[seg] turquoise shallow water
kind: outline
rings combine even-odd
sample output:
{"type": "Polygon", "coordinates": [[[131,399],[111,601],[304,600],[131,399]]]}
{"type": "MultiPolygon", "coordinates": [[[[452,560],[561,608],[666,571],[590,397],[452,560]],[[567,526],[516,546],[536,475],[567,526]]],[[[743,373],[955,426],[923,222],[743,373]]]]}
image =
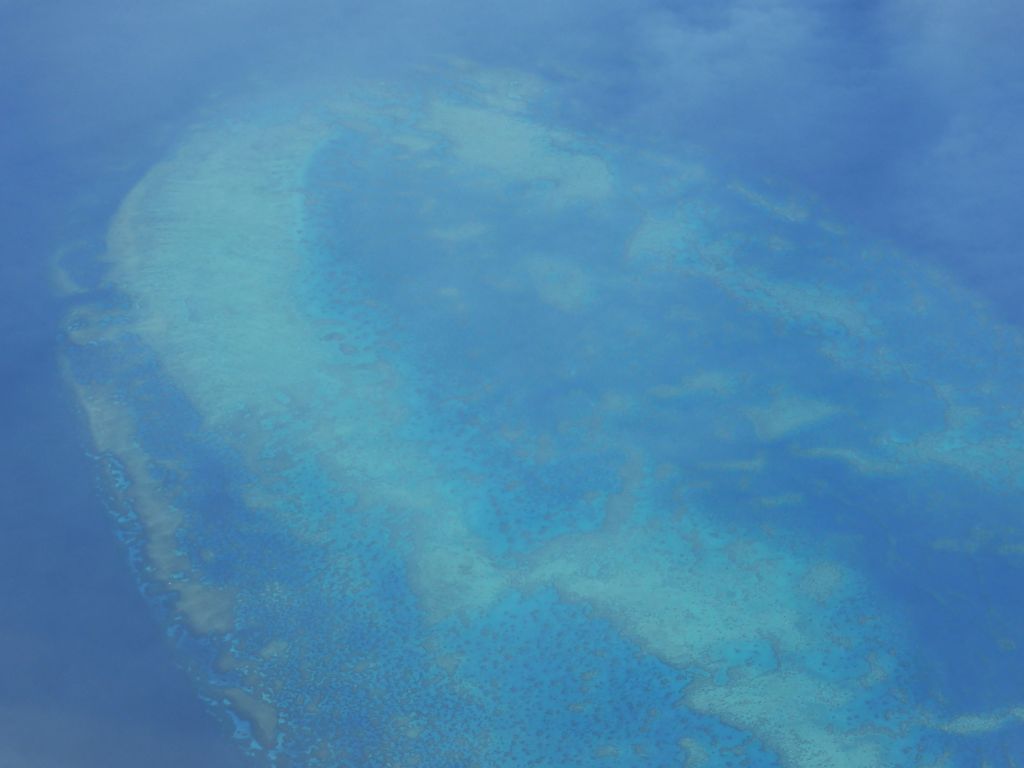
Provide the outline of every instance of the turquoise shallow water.
{"type": "Polygon", "coordinates": [[[409,83],[330,82],[240,96],[202,117],[128,195],[109,230],[102,298],[71,313],[66,366],[106,465],[109,494],[149,595],[159,606],[199,689],[256,760],[275,765],[664,765],[840,767],[1009,765],[1022,746],[1020,599],[1012,588],[1024,551],[1024,535],[1014,518],[1022,490],[1021,338],[946,275],[848,230],[808,204],[759,184],[718,174],[701,156],[666,156],[559,128],[543,80],[463,65],[409,83]]]}

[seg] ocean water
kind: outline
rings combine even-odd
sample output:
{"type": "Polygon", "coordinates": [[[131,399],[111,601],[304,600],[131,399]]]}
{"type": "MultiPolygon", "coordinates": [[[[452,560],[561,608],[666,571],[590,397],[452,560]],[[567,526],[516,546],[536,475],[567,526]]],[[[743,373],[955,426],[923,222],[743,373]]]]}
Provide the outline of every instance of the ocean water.
{"type": "Polygon", "coordinates": [[[4,596],[11,607],[1,706],[11,714],[0,765],[507,766],[1010,767],[1024,762],[1024,525],[1024,340],[1018,302],[1019,226],[1006,221],[1023,153],[1011,127],[1016,84],[977,90],[1012,68],[1004,32],[1021,17],[906,4],[868,14],[728,3],[720,14],[689,7],[416,8],[226,3],[159,11],[105,7],[90,15],[56,4],[53,17],[11,6],[21,36],[8,54],[36,89],[6,84],[19,119],[9,131],[11,259],[3,331],[11,345],[4,461],[9,518],[4,596]],[[52,41],[97,54],[80,73],[52,41]],[[971,65],[951,74],[937,52],[954,49],[971,65]]]}

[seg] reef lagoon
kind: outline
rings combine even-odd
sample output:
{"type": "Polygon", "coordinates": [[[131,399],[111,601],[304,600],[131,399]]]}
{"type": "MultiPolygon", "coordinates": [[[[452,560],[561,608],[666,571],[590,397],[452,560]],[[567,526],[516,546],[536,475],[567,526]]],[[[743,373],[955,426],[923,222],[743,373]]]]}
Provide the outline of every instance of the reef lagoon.
{"type": "Polygon", "coordinates": [[[240,764],[272,768],[483,767],[1010,768],[1024,763],[1024,523],[1024,331],[996,294],[861,220],[823,193],[724,161],[720,149],[695,140],[649,141],[643,131],[585,122],[565,96],[587,72],[509,64],[461,53],[418,57],[415,66],[373,68],[297,64],[239,80],[172,116],[84,219],[103,232],[87,246],[55,247],[48,265],[60,331],[54,354],[70,423],[77,412],[93,490],[125,576],[134,575],[152,622],[204,717],[240,764]]]}

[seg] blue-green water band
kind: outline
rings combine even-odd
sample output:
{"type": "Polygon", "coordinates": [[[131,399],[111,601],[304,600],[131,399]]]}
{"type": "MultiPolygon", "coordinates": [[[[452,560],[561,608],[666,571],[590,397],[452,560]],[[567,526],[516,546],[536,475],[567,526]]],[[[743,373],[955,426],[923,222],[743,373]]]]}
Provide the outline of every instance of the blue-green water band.
{"type": "MultiPolygon", "coordinates": [[[[71,317],[68,366],[98,445],[126,478],[117,492],[141,528],[148,582],[174,594],[171,621],[186,626],[191,660],[208,696],[239,718],[239,736],[274,765],[737,765],[856,768],[949,765],[1024,712],[1001,699],[980,714],[945,705],[924,684],[911,621],[858,564],[865,531],[904,536],[951,557],[978,550],[1015,564],[1024,554],[1024,535],[1007,513],[1021,493],[1021,340],[954,284],[885,248],[871,247],[805,208],[714,177],[699,165],[568,134],[540,117],[544,85],[506,73],[462,73],[445,92],[350,84],[276,92],[225,108],[196,126],[130,193],[110,228],[107,277],[119,300],[85,306],[71,317]],[[789,267],[796,251],[821,253],[809,271],[789,267]],[[967,491],[991,505],[966,518],[967,491]]],[[[1011,642],[1004,618],[994,618],[991,643],[1011,642]]]]}

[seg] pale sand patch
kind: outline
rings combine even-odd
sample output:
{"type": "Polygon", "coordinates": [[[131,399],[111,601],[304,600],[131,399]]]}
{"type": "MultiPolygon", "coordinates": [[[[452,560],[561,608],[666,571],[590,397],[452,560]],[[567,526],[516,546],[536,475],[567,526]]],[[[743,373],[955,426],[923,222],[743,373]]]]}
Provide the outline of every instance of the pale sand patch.
{"type": "Polygon", "coordinates": [[[238,688],[227,688],[219,692],[229,701],[235,711],[250,722],[254,736],[259,744],[265,749],[273,749],[276,744],[278,724],[278,714],[275,707],[257,695],[252,694],[238,688]]]}
{"type": "Polygon", "coordinates": [[[944,731],[960,735],[973,735],[990,733],[1016,723],[1024,722],[1024,707],[1018,707],[996,713],[976,714],[963,715],[941,724],[937,727],[944,731]]]}
{"type": "Polygon", "coordinates": [[[793,395],[778,398],[768,405],[748,409],[747,414],[753,424],[758,437],[765,441],[771,441],[786,437],[836,416],[842,411],[834,404],[793,395]]]}
{"type": "Polygon", "coordinates": [[[733,183],[728,188],[750,203],[767,211],[777,217],[790,222],[801,222],[809,218],[809,211],[796,201],[782,201],[762,193],[740,183],[733,183]]]}
{"type": "Polygon", "coordinates": [[[122,464],[126,485],[113,489],[120,502],[136,514],[145,532],[145,552],[155,582],[169,591],[179,594],[175,604],[182,617],[195,632],[202,634],[224,634],[234,629],[233,598],[230,591],[203,584],[188,558],[181,552],[177,536],[185,518],[168,497],[166,490],[155,480],[137,443],[133,416],[116,398],[98,386],[88,386],[65,376],[74,388],[88,419],[92,436],[98,451],[111,454],[122,464]]]}
{"type": "Polygon", "coordinates": [[[436,102],[423,126],[443,134],[451,140],[456,158],[465,165],[498,173],[503,178],[524,183],[549,182],[555,189],[543,197],[555,204],[597,202],[607,198],[611,193],[613,184],[612,174],[603,161],[595,155],[563,148],[579,144],[574,136],[545,128],[515,115],[468,105],[436,102]]]}
{"type": "Polygon", "coordinates": [[[721,715],[740,728],[765,735],[765,740],[781,757],[784,765],[804,768],[877,768],[887,764],[887,743],[896,739],[896,732],[841,732],[827,723],[827,713],[838,711],[849,704],[849,695],[844,688],[799,671],[761,672],[734,676],[725,686],[706,683],[696,685],[689,697],[690,703],[697,708],[721,715]]]}
{"type": "Polygon", "coordinates": [[[841,447],[817,447],[796,450],[796,455],[812,458],[819,458],[830,459],[844,462],[865,475],[875,475],[882,476],[902,473],[906,470],[906,466],[900,462],[889,460],[884,456],[877,456],[860,449],[841,447]]]}
{"type": "Polygon", "coordinates": [[[50,274],[51,284],[56,295],[62,297],[72,296],[82,293],[85,289],[72,275],[65,263],[67,255],[85,246],[83,242],[73,242],[65,245],[58,249],[53,255],[50,274]]]}

